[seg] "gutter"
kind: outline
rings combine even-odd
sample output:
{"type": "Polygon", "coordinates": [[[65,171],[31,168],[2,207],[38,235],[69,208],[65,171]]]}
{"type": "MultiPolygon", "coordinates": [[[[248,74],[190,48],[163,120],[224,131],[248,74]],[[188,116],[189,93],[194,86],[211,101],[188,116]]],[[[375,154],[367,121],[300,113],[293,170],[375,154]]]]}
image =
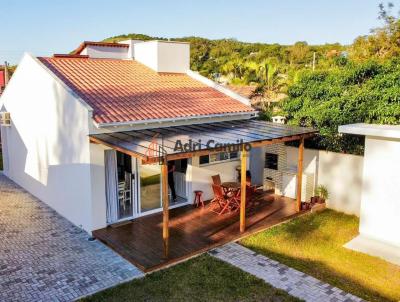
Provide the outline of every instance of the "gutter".
{"type": "Polygon", "coordinates": [[[97,128],[118,127],[125,126],[142,125],[155,124],[160,124],[169,122],[184,121],[190,121],[199,120],[212,119],[220,117],[231,117],[238,116],[253,115],[253,117],[257,116],[257,111],[250,111],[248,112],[227,113],[208,115],[201,116],[183,117],[171,118],[153,119],[133,121],[122,122],[104,123],[99,123],[93,122],[97,128]]]}

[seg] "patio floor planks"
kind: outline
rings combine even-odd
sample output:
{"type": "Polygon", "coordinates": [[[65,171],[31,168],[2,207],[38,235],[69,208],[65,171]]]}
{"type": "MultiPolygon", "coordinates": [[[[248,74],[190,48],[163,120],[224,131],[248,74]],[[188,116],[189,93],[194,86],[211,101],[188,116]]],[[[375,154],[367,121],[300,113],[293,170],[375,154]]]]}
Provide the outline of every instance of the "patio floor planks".
{"type": "Polygon", "coordinates": [[[161,268],[168,265],[190,257],[215,247],[238,239],[281,222],[299,214],[296,210],[296,202],[292,199],[278,196],[273,194],[259,193],[254,199],[256,201],[252,208],[248,209],[246,215],[246,230],[243,234],[239,232],[239,212],[219,216],[215,213],[209,210],[209,204],[204,208],[195,208],[190,205],[170,210],[170,237],[169,244],[170,248],[168,260],[163,258],[162,221],[162,212],[133,220],[129,223],[117,226],[112,226],[94,231],[93,235],[113,249],[122,256],[141,269],[146,272],[161,268]]]}

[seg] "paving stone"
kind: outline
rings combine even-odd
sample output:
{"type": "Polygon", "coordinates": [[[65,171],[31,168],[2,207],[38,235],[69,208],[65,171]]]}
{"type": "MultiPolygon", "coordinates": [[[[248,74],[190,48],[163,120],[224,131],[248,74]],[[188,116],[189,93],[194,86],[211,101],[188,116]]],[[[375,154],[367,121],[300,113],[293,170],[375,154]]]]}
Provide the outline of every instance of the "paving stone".
{"type": "Polygon", "coordinates": [[[236,243],[229,243],[210,252],[210,254],[219,259],[229,263],[261,279],[275,287],[282,289],[288,292],[292,295],[308,302],[322,302],[320,301],[345,302],[364,301],[362,299],[330,285],[304,273],[298,271],[269,258],[258,254],[236,243]]]}
{"type": "Polygon", "coordinates": [[[87,241],[89,235],[59,215],[49,207],[5,177],[0,173],[0,301],[72,301],[78,298],[132,279],[143,276],[142,272],[100,242],[96,241],[87,241]]]}

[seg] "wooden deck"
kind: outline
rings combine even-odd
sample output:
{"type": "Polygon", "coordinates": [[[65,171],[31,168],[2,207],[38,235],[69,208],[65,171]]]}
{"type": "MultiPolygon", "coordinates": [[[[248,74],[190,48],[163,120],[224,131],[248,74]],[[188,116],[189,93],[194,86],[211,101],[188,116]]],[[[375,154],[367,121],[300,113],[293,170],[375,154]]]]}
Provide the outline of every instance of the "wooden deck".
{"type": "Polygon", "coordinates": [[[204,208],[195,208],[191,206],[186,206],[170,210],[170,220],[169,224],[170,234],[169,244],[170,248],[168,259],[163,259],[162,220],[162,213],[155,214],[139,218],[119,226],[112,226],[94,231],[93,235],[113,249],[127,260],[146,272],[161,268],[172,263],[179,261],[218,246],[272,226],[299,214],[296,210],[296,202],[292,199],[279,197],[273,194],[260,193],[255,197],[256,201],[252,208],[248,209],[246,215],[246,230],[243,234],[239,232],[239,212],[219,216],[210,210],[208,205],[204,208]]]}

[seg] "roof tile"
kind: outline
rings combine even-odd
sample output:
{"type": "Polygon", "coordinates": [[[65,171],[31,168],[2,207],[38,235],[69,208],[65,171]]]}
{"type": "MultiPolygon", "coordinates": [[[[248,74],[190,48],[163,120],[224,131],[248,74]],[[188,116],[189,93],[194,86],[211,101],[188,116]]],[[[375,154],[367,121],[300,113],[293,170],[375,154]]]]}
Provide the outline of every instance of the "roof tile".
{"type": "Polygon", "coordinates": [[[136,121],[152,119],[177,118],[209,115],[230,113],[255,112],[252,108],[184,74],[158,73],[134,60],[98,59],[64,58],[48,58],[40,57],[39,60],[76,93],[93,108],[93,118],[98,123],[112,123],[136,121]]]}

